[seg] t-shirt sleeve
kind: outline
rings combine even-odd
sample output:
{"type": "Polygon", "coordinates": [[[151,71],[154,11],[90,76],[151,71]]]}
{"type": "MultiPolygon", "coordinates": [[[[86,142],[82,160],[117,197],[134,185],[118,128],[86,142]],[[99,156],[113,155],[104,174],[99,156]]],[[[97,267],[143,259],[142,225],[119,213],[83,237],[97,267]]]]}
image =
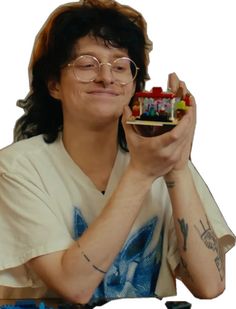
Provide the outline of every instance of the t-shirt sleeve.
{"type": "Polygon", "coordinates": [[[0,236],[0,285],[5,285],[18,287],[34,285],[34,279],[25,265],[26,262],[35,257],[46,254],[66,249],[73,241],[69,232],[66,228],[62,218],[58,214],[54,199],[49,195],[43,185],[39,180],[33,181],[33,175],[29,177],[25,177],[17,174],[0,171],[0,207],[1,211],[0,222],[1,231],[0,236]]]}
{"type": "MultiPolygon", "coordinates": [[[[197,191],[203,204],[205,210],[209,221],[220,243],[224,253],[228,252],[235,244],[235,236],[227,224],[221,212],[208,187],[192,163],[193,162],[189,162],[189,167],[191,171],[197,191]]],[[[169,243],[168,258],[168,262],[173,272],[175,270],[180,261],[180,258],[178,253],[177,244],[177,240],[173,221],[172,219],[169,228],[169,243]]]]}

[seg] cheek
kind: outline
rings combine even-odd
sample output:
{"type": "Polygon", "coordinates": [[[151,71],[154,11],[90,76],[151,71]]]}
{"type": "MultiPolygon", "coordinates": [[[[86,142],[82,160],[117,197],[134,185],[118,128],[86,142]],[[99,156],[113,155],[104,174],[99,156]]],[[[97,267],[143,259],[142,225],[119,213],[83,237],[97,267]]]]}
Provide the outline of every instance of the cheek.
{"type": "Polygon", "coordinates": [[[128,85],[124,87],[124,94],[125,98],[126,98],[128,99],[124,101],[127,101],[123,103],[128,104],[129,104],[131,99],[135,93],[135,89],[136,89],[135,85],[128,85]]]}
{"type": "Polygon", "coordinates": [[[78,102],[80,102],[82,98],[82,93],[80,87],[74,82],[69,80],[66,80],[62,82],[63,87],[61,89],[61,99],[62,103],[65,108],[68,107],[72,108],[73,106],[77,106],[78,104],[78,102]]]}
{"type": "Polygon", "coordinates": [[[81,99],[81,95],[79,90],[71,88],[65,91],[63,91],[62,96],[62,104],[66,107],[70,107],[78,105],[78,103],[81,99]]]}

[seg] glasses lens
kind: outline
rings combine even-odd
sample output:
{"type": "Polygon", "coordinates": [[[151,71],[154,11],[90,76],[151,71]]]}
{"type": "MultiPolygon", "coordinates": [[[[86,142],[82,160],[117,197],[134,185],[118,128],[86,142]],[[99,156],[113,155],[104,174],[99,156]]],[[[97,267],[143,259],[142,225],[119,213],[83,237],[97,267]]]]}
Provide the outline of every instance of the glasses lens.
{"type": "Polygon", "coordinates": [[[79,81],[84,82],[89,82],[94,81],[99,73],[100,67],[102,65],[107,65],[111,66],[111,69],[114,80],[121,84],[126,84],[132,82],[136,78],[137,72],[137,67],[135,63],[131,59],[124,57],[116,59],[112,64],[108,63],[104,63],[100,64],[96,58],[92,56],[88,55],[83,55],[76,59],[73,65],[74,72],[75,76],[79,81]]]}
{"type": "Polygon", "coordinates": [[[74,64],[74,71],[76,78],[80,81],[84,82],[88,82],[93,81],[96,77],[99,71],[99,64],[97,60],[93,56],[85,55],[86,56],[81,56],[78,58],[76,60],[74,64]]]}
{"type": "Polygon", "coordinates": [[[131,59],[124,57],[123,58],[119,58],[114,61],[112,65],[112,68],[114,79],[119,82],[123,84],[129,83],[130,82],[134,80],[137,74],[137,68],[135,64],[131,59]]]}

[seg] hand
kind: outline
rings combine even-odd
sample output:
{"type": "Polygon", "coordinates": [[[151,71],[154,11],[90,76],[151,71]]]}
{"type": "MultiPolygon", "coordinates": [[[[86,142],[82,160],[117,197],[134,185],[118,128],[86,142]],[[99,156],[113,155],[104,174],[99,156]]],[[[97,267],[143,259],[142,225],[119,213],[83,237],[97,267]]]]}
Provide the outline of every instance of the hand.
{"type": "MultiPolygon", "coordinates": [[[[125,105],[122,121],[131,158],[130,165],[143,176],[154,180],[159,177],[166,175],[174,171],[184,170],[187,164],[190,154],[194,131],[195,125],[195,114],[196,116],[195,102],[193,97],[190,97],[191,106],[186,114],[182,118],[177,126],[170,131],[159,136],[149,137],[144,137],[138,134],[132,125],[125,123],[131,114],[129,107],[125,105]]],[[[177,91],[179,87],[183,87],[183,93],[187,93],[187,89],[184,83],[178,79],[177,75],[174,73],[169,75],[169,80],[168,87],[172,89],[173,92],[177,91]]]]}

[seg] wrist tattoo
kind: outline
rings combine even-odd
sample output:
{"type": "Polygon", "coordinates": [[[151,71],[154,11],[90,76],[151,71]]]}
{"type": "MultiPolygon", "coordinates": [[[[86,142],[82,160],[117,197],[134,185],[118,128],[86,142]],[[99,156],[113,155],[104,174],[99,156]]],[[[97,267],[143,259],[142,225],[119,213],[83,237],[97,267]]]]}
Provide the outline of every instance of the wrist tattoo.
{"type": "Polygon", "coordinates": [[[166,181],[167,188],[170,189],[174,188],[175,186],[175,181],[166,181]]]}
{"type": "Polygon", "coordinates": [[[211,227],[209,222],[207,218],[206,220],[207,224],[205,226],[202,221],[201,219],[200,222],[201,227],[197,227],[195,224],[194,226],[203,242],[208,249],[211,250],[216,253],[216,256],[214,260],[221,279],[222,281],[224,277],[224,269],[223,256],[221,251],[220,248],[218,240],[212,228],[211,227]]]}
{"type": "Polygon", "coordinates": [[[184,240],[183,249],[185,252],[187,249],[187,245],[188,229],[188,224],[187,222],[186,224],[184,219],[178,219],[178,222],[180,226],[181,231],[183,235],[184,240]]]}

